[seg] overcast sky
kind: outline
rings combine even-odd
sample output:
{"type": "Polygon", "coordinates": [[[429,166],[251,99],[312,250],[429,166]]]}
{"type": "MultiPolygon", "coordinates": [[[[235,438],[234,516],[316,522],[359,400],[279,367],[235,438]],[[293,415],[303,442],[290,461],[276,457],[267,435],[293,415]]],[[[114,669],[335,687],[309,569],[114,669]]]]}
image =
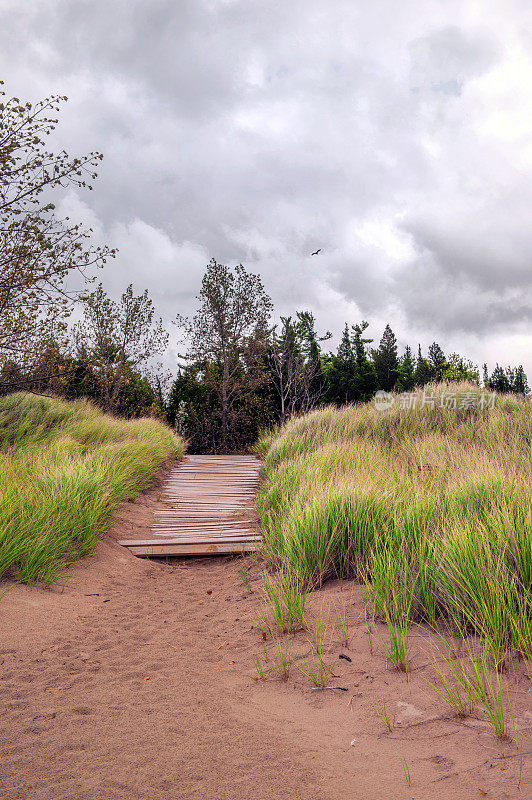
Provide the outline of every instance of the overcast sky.
{"type": "Polygon", "coordinates": [[[117,295],[131,280],[139,291],[147,287],[165,319],[192,311],[205,265],[212,258],[260,273],[279,313],[311,308],[321,329],[339,334],[344,324],[369,319],[375,340],[389,321],[402,345],[438,341],[446,352],[456,350],[478,362],[524,363],[532,378],[532,3],[528,0],[335,0],[53,0],[0,0],[0,72],[7,94],[35,100],[54,92],[69,95],[56,141],[74,155],[96,148],[105,154],[94,192],[68,193],[60,210],[92,225],[96,238],[120,249],[119,257],[105,268],[104,284],[117,295]]]}

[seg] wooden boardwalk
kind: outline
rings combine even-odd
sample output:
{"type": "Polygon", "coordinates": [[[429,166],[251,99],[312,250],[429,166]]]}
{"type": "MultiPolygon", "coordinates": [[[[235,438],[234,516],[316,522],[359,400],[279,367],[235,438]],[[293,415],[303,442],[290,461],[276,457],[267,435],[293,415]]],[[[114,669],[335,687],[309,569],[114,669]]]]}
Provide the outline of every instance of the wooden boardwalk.
{"type": "Polygon", "coordinates": [[[152,529],[152,538],[145,540],[122,540],[118,542],[138,556],[212,555],[231,553],[239,554],[255,550],[260,537],[255,501],[259,480],[260,461],[253,456],[221,456],[191,455],[185,457],[167,478],[162,495],[162,507],[155,512],[155,522],[152,529]]]}

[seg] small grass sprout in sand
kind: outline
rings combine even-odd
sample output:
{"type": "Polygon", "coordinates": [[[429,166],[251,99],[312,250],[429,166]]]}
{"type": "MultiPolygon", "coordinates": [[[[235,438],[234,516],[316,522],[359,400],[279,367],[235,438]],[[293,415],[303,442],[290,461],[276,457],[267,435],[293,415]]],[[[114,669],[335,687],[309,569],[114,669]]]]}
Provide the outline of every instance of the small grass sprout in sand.
{"type": "Polygon", "coordinates": [[[393,728],[395,724],[395,716],[391,720],[387,709],[383,690],[382,697],[382,703],[380,707],[376,706],[372,704],[375,710],[384,723],[389,733],[391,733],[393,728]]]}
{"type": "Polygon", "coordinates": [[[336,609],[336,628],[342,644],[345,648],[349,648],[349,644],[351,636],[350,631],[350,621],[348,612],[346,606],[345,600],[343,600],[339,608],[336,609]]]}
{"type": "Polygon", "coordinates": [[[411,777],[410,770],[408,764],[404,758],[401,758],[401,762],[406,783],[410,787],[412,782],[411,777]]]}
{"type": "Polygon", "coordinates": [[[388,628],[389,638],[389,643],[386,647],[387,657],[396,670],[406,673],[408,672],[409,655],[410,651],[408,623],[405,618],[398,623],[387,617],[386,622],[388,628]]]}
{"type": "Polygon", "coordinates": [[[485,646],[482,651],[475,657],[471,649],[469,649],[467,659],[469,663],[471,680],[477,695],[479,703],[497,739],[502,742],[511,740],[508,723],[508,717],[513,718],[509,697],[503,686],[503,679],[499,670],[494,666],[493,653],[485,646]]]}
{"type": "Polygon", "coordinates": [[[255,656],[254,664],[257,675],[251,677],[255,682],[266,681],[269,675],[274,674],[281,678],[284,682],[288,681],[292,662],[292,657],[290,648],[286,647],[281,639],[274,639],[274,651],[273,658],[271,658],[264,645],[263,649],[264,653],[262,661],[260,656],[255,656]]]}
{"type": "MultiPolygon", "coordinates": [[[[281,568],[274,577],[267,574],[264,577],[264,584],[265,592],[264,597],[266,611],[262,611],[262,625],[267,628],[267,618],[276,626],[280,634],[296,632],[304,627],[305,609],[308,592],[298,575],[288,568],[281,568]]],[[[269,629],[271,633],[271,624],[269,629]]]]}
{"type": "Polygon", "coordinates": [[[243,566],[238,569],[238,574],[244,586],[247,590],[249,594],[253,593],[250,582],[251,574],[249,570],[243,566]]]}
{"type": "Polygon", "coordinates": [[[508,694],[503,688],[503,677],[498,669],[491,650],[486,644],[476,652],[471,643],[466,643],[463,657],[454,658],[452,652],[440,654],[446,667],[446,674],[440,669],[436,668],[440,686],[430,684],[457,716],[467,716],[483,712],[498,740],[502,742],[510,740],[508,718],[514,720],[508,694]]]}
{"type": "Polygon", "coordinates": [[[316,661],[307,660],[296,665],[298,670],[312,683],[314,687],[322,689],[326,687],[329,679],[332,675],[332,670],[324,661],[323,655],[319,654],[316,661]]]}
{"type": "Polygon", "coordinates": [[[266,641],[269,637],[273,637],[274,634],[272,628],[273,623],[268,612],[268,609],[263,606],[259,610],[257,616],[254,621],[257,626],[261,632],[263,641],[266,641]]]}
{"type": "Polygon", "coordinates": [[[313,626],[309,630],[309,638],[316,655],[314,660],[307,659],[296,666],[302,674],[309,679],[315,688],[325,688],[329,679],[333,673],[331,667],[326,663],[324,654],[325,648],[325,638],[328,626],[326,621],[323,616],[323,611],[320,609],[320,613],[313,626]]]}
{"type": "Polygon", "coordinates": [[[435,667],[439,681],[439,685],[429,682],[429,684],[434,690],[445,702],[456,716],[462,718],[466,717],[471,711],[471,706],[468,706],[465,699],[459,683],[448,677],[441,671],[435,667]]]}
{"type": "Polygon", "coordinates": [[[255,656],[254,664],[257,675],[251,678],[256,682],[261,681],[265,681],[267,678],[267,672],[265,672],[265,666],[269,663],[269,659],[267,651],[265,646],[263,646],[263,653],[264,657],[262,663],[260,656],[255,656]]]}
{"type": "Polygon", "coordinates": [[[325,643],[325,639],[328,626],[327,622],[323,615],[323,609],[321,609],[313,627],[309,629],[311,643],[317,655],[323,655],[325,643]]]}
{"type": "Polygon", "coordinates": [[[272,663],[271,672],[275,673],[282,681],[287,682],[289,678],[292,662],[291,649],[285,646],[282,640],[277,639],[274,647],[275,659],[272,663]]]}
{"type": "Polygon", "coordinates": [[[370,651],[370,655],[373,655],[373,648],[374,626],[374,621],[373,620],[366,622],[365,629],[366,634],[368,637],[368,642],[370,651]]]}

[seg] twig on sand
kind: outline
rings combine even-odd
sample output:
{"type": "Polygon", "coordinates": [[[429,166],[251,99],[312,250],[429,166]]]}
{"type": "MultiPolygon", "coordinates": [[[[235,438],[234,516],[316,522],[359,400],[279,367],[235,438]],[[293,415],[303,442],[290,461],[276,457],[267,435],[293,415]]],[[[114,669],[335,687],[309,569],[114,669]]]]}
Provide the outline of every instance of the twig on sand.
{"type": "Polygon", "coordinates": [[[348,687],[336,686],[316,686],[318,687],[313,687],[310,689],[311,691],[336,690],[347,692],[348,691],[348,687]]]}
{"type": "Polygon", "coordinates": [[[498,756],[494,756],[477,765],[465,768],[459,771],[442,776],[433,780],[433,783],[441,781],[460,774],[479,769],[489,763],[498,760],[503,760],[517,758],[524,756],[532,755],[532,751],[522,753],[517,753],[498,756]]]}

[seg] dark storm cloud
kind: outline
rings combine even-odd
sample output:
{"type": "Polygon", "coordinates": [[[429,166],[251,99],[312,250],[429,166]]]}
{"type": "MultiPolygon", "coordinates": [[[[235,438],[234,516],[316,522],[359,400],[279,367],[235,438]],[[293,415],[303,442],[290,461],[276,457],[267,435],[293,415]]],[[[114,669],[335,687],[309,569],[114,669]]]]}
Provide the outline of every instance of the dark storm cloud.
{"type": "Polygon", "coordinates": [[[299,0],[290,3],[244,0],[38,0],[20,3],[3,0],[0,30],[0,71],[9,92],[35,98],[56,91],[70,96],[56,142],[73,152],[99,148],[106,155],[94,193],[65,196],[62,208],[93,225],[96,235],[121,249],[120,257],[106,272],[106,284],[116,293],[132,279],[139,288],[148,287],[167,317],[191,310],[204,265],[212,255],[227,262],[240,261],[261,274],[281,313],[299,307],[313,307],[323,327],[339,332],[345,320],[372,319],[376,336],[389,320],[402,340],[466,342],[474,359],[495,359],[509,343],[517,359],[527,359],[530,341],[532,237],[530,230],[532,151],[529,107],[532,76],[530,10],[525,2],[496,0],[480,12],[473,0],[414,0],[408,3],[299,0]],[[319,258],[308,255],[321,246],[319,258]]]}

